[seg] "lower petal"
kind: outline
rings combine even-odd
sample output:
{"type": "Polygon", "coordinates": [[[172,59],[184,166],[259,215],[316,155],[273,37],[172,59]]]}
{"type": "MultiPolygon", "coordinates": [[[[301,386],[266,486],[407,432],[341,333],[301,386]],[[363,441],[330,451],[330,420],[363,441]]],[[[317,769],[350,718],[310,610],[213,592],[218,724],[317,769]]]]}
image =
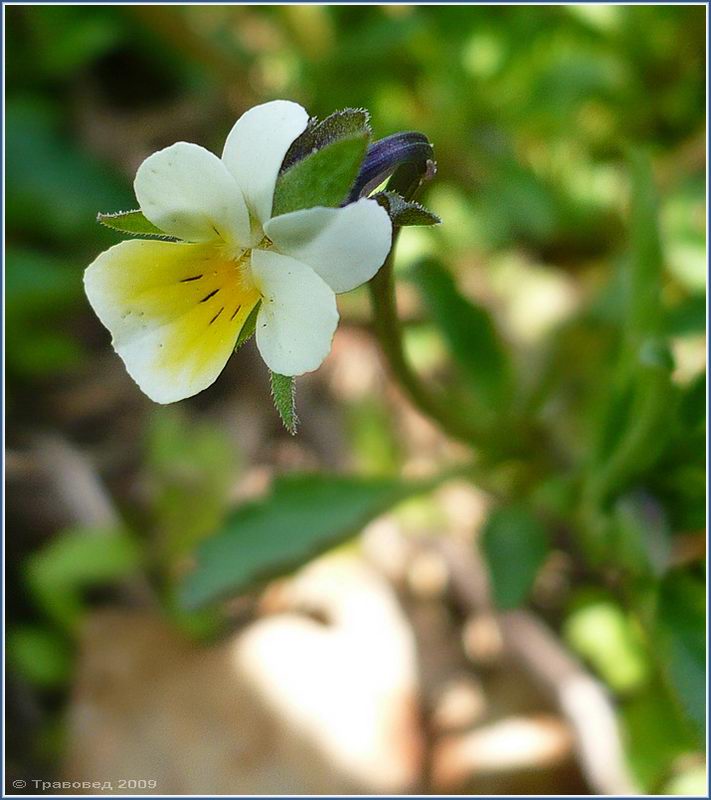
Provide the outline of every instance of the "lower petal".
{"type": "Polygon", "coordinates": [[[226,364],[244,322],[259,299],[258,291],[244,285],[238,263],[212,244],[189,244],[135,240],[120,243],[101,254],[86,270],[84,278],[86,294],[98,317],[112,335],[114,348],[123,360],[129,373],[146,395],[157,403],[170,403],[192,396],[212,384],[226,364]]]}
{"type": "Polygon", "coordinates": [[[254,250],[252,254],[252,272],[254,280],[264,299],[257,318],[256,335],[257,346],[268,367],[274,372],[289,376],[298,375],[317,369],[328,354],[339,318],[333,291],[310,267],[294,259],[272,251],[254,250]]]}

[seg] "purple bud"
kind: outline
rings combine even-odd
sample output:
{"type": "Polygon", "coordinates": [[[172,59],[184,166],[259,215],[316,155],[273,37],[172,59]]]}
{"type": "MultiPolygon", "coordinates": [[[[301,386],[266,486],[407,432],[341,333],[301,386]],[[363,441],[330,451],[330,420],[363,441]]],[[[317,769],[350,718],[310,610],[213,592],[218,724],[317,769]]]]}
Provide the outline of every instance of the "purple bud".
{"type": "Polygon", "coordinates": [[[426,136],[417,132],[400,132],[384,138],[375,142],[369,146],[365,158],[350,194],[346,202],[351,203],[362,197],[367,195],[394,172],[397,167],[407,163],[433,163],[433,148],[426,136]]]}

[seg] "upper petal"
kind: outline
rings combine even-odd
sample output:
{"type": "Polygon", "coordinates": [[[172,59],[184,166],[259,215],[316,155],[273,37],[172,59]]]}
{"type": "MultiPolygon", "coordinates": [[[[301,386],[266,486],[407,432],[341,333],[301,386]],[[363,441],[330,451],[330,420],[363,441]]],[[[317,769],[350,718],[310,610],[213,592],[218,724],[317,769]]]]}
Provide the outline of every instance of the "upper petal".
{"type": "Polygon", "coordinates": [[[250,231],[249,217],[244,199],[235,179],[218,157],[201,146],[184,142],[179,142],[151,155],[139,166],[134,183],[135,192],[143,214],[163,231],[186,241],[203,242],[220,238],[235,244],[248,246],[250,231]]]}
{"type": "Polygon", "coordinates": [[[264,227],[265,232],[279,250],[307,264],[324,279],[335,293],[347,292],[372,278],[386,259],[392,240],[392,224],[386,211],[375,200],[363,199],[342,208],[327,208],[319,207],[292,212],[272,219],[264,227]]]}
{"type": "Polygon", "coordinates": [[[290,376],[297,375],[317,369],[329,352],[339,317],[334,293],[324,281],[306,265],[294,259],[271,251],[252,250],[252,275],[263,297],[256,324],[256,338],[257,346],[268,367],[275,373],[290,376]]]}
{"type": "Polygon", "coordinates": [[[223,369],[233,349],[239,332],[260,296],[255,289],[244,289],[234,262],[225,259],[220,250],[211,244],[192,244],[134,240],[122,242],[101,254],[85,271],[84,282],[87,296],[100,321],[111,331],[114,347],[123,360],[130,375],[151,399],[159,403],[170,403],[193,395],[210,385],[223,369]]]}
{"type": "Polygon", "coordinates": [[[308,120],[308,113],[298,104],[290,101],[276,100],[252,108],[243,114],[233,127],[225,143],[222,159],[237,181],[253,214],[263,224],[270,218],[275,184],[283,159],[292,142],[305,130],[308,120]]]}

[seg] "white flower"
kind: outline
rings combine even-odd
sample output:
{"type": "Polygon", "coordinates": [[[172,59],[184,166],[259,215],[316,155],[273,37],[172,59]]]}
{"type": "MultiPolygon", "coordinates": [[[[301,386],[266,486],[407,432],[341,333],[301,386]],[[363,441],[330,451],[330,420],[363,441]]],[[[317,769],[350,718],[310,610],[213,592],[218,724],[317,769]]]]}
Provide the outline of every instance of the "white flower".
{"type": "Polygon", "coordinates": [[[92,307],[113,336],[113,344],[136,383],[154,402],[169,403],[194,395],[213,383],[226,364],[246,319],[260,300],[255,343],[271,371],[291,376],[317,369],[328,353],[338,320],[335,293],[346,292],[371,279],[383,262],[391,245],[392,225],[386,212],[375,200],[364,199],[341,208],[316,207],[271,217],[273,196],[279,169],[290,144],[305,130],[309,116],[299,104],[277,100],[252,108],[237,121],[227,139],[221,159],[198,145],[180,142],[151,155],[139,166],[134,185],[141,211],[150,222],[180,242],[137,240],[121,242],[98,256],[85,272],[85,289],[92,307]]]}

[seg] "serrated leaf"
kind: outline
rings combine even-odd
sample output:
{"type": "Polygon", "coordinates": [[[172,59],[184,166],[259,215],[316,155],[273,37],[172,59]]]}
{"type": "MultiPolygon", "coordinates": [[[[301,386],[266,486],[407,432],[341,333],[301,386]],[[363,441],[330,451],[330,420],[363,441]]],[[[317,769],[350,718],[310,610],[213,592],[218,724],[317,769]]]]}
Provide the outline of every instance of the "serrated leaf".
{"type": "Polygon", "coordinates": [[[262,301],[259,300],[250,313],[245,321],[236,341],[234,350],[236,351],[254,335],[256,327],[257,318],[262,301]]]}
{"type": "Polygon", "coordinates": [[[106,227],[125,233],[156,238],[167,239],[175,238],[167,235],[147,219],[145,217],[140,210],[129,211],[112,213],[99,213],[97,216],[97,221],[106,227]]]}
{"type": "Polygon", "coordinates": [[[430,314],[443,335],[453,356],[470,385],[475,398],[481,407],[498,412],[509,395],[510,367],[504,347],[488,311],[461,294],[450,274],[436,261],[429,259],[418,262],[412,269],[412,275],[420,290],[422,298],[430,314]]]}
{"type": "Polygon", "coordinates": [[[441,219],[436,215],[415,201],[408,201],[396,192],[384,191],[372,196],[378,203],[385,208],[389,215],[393,224],[401,227],[408,226],[417,226],[441,224],[441,219]]]}
{"type": "Polygon", "coordinates": [[[515,608],[525,601],[533,585],[534,580],[549,551],[549,540],[547,531],[536,518],[523,506],[510,506],[494,510],[488,518],[482,534],[482,547],[490,574],[492,591],[496,605],[503,609],[515,608]]]}
{"type": "Polygon", "coordinates": [[[347,108],[333,113],[322,121],[312,118],[304,132],[292,143],[283,161],[281,171],[285,171],[311,153],[341,138],[362,134],[370,137],[369,113],[364,109],[347,108]]]}
{"type": "Polygon", "coordinates": [[[272,215],[276,216],[294,211],[317,206],[337,207],[346,199],[355,180],[365,154],[368,138],[365,133],[339,139],[302,159],[280,176],[276,183],[272,215]]]}
{"type": "Polygon", "coordinates": [[[187,607],[194,608],[255,586],[298,567],[317,555],[340,544],[355,535],[373,519],[404,499],[435,487],[435,482],[406,483],[395,479],[380,479],[327,475],[289,475],[277,479],[267,497],[241,506],[228,518],[221,530],[198,546],[196,568],[184,581],[180,591],[181,600],[187,607]]]}
{"type": "Polygon", "coordinates": [[[272,398],[276,409],[284,425],[290,434],[295,435],[298,421],[295,406],[295,387],[294,378],[290,376],[285,376],[272,372],[270,374],[272,398]]]}

